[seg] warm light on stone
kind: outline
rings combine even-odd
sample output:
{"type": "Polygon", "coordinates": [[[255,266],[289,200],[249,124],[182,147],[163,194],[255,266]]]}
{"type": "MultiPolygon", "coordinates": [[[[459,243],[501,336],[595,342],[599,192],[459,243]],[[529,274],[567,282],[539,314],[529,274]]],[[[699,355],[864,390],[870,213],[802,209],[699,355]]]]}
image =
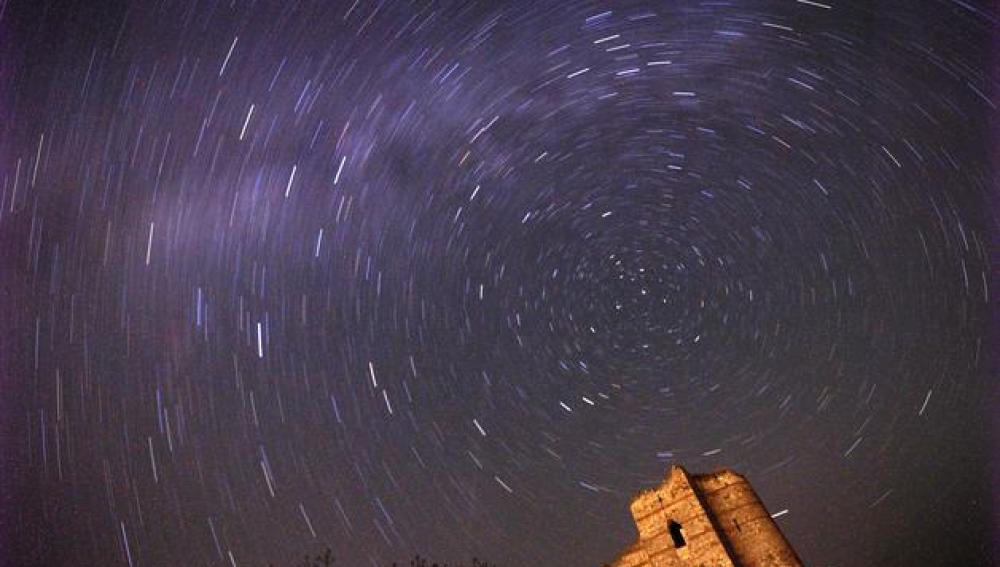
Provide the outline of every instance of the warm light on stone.
{"type": "Polygon", "coordinates": [[[686,566],[709,567],[767,567],[802,566],[801,562],[746,479],[730,470],[723,470],[704,475],[691,475],[681,466],[673,466],[666,481],[655,489],[643,492],[633,499],[630,509],[639,532],[638,540],[609,566],[614,567],[663,567],[686,566]]]}

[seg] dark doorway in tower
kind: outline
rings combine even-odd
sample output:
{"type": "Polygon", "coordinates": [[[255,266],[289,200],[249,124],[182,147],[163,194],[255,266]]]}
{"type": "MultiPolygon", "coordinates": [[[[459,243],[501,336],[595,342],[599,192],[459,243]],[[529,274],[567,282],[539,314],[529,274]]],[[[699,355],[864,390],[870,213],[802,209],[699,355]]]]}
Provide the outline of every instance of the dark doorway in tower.
{"type": "Polygon", "coordinates": [[[685,547],[686,543],[682,530],[682,526],[675,521],[671,520],[667,526],[675,548],[685,547]]]}

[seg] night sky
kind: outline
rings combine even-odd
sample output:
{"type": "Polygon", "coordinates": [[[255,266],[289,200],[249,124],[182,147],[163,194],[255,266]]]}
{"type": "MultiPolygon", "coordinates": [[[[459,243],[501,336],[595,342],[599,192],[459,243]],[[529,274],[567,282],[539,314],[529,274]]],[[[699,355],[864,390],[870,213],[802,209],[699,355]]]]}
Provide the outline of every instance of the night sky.
{"type": "Polygon", "coordinates": [[[809,566],[989,564],[989,434],[991,262],[998,86],[998,7],[974,0],[609,2],[556,0],[443,2],[0,0],[0,563],[14,565],[283,565],[330,545],[343,566],[384,566],[419,553],[452,563],[479,556],[509,567],[597,565],[613,558],[636,538],[627,505],[633,493],[659,483],[672,463],[700,473],[727,466],[746,475],[809,566]]]}

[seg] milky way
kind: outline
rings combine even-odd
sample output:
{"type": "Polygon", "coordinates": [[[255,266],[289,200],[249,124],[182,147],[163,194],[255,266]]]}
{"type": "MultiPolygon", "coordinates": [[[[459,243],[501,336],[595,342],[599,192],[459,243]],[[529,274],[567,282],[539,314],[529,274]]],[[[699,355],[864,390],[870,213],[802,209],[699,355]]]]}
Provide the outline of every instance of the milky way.
{"type": "Polygon", "coordinates": [[[418,553],[453,562],[479,556],[509,566],[592,566],[611,559],[636,537],[627,506],[632,493],[656,484],[673,462],[701,472],[728,466],[748,476],[806,563],[817,565],[981,564],[986,561],[986,443],[991,157],[990,128],[999,98],[990,59],[999,16],[984,1],[532,2],[57,2],[0,0],[0,276],[3,533],[11,562],[26,565],[282,565],[330,545],[343,565],[387,565],[418,553]]]}

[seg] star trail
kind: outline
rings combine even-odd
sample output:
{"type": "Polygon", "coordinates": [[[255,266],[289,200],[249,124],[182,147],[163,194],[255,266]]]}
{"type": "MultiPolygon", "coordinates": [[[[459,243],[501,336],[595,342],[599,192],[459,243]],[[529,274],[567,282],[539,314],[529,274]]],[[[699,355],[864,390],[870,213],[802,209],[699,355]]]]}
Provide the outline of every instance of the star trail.
{"type": "Polygon", "coordinates": [[[0,1],[0,488],[0,563],[17,565],[285,565],[329,545],[341,565],[386,566],[418,553],[454,563],[478,556],[505,566],[583,566],[610,561],[635,538],[627,503],[635,492],[658,484],[672,462],[700,472],[727,466],[747,475],[799,554],[810,565],[976,565],[989,561],[987,463],[992,239],[998,92],[997,6],[973,1],[868,2],[835,0],[626,2],[568,1],[0,1]]]}

